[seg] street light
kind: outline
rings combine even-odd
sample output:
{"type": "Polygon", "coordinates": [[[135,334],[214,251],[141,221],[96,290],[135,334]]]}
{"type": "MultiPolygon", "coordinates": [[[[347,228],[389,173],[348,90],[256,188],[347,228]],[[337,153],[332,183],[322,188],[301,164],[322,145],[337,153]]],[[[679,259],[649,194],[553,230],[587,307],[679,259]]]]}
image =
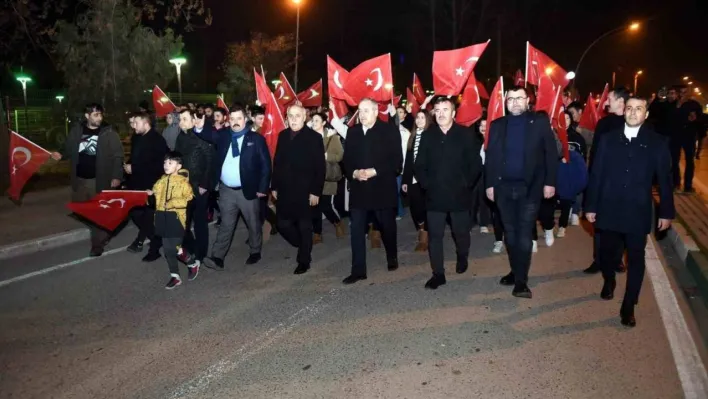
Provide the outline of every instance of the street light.
{"type": "Polygon", "coordinates": [[[684,76],[683,79],[684,81],[688,81],[690,79],[689,76],[684,76]]]}
{"type": "Polygon", "coordinates": [[[169,60],[169,62],[175,65],[177,74],[178,81],[179,99],[180,103],[182,103],[182,93],[181,70],[181,66],[185,64],[187,62],[186,58],[182,57],[177,57],[169,60]]]}
{"type": "Polygon", "coordinates": [[[296,27],[296,46],[295,61],[294,84],[294,90],[297,94],[298,86],[298,69],[299,47],[299,37],[300,15],[300,6],[303,0],[290,0],[295,4],[297,12],[296,27]]]}
{"type": "Polygon", "coordinates": [[[28,114],[27,88],[27,83],[32,81],[31,77],[30,77],[23,72],[21,67],[21,72],[16,76],[16,80],[20,82],[22,86],[23,91],[25,122],[25,131],[26,129],[25,135],[29,129],[28,114]]]}
{"type": "Polygon", "coordinates": [[[689,81],[688,84],[689,85],[693,85],[693,81],[689,81]]]}
{"type": "Polygon", "coordinates": [[[57,95],[55,98],[60,102],[58,103],[62,103],[62,101],[65,97],[62,95],[57,95]]]}
{"type": "Polygon", "coordinates": [[[278,79],[277,79],[270,82],[274,85],[273,86],[277,88],[281,83],[282,85],[282,82],[278,79]]]}
{"type": "Polygon", "coordinates": [[[638,79],[639,75],[643,75],[643,71],[641,70],[639,70],[635,73],[634,78],[634,94],[637,95],[638,79]]]}
{"type": "Polygon", "coordinates": [[[595,46],[599,41],[606,37],[611,35],[622,31],[627,30],[631,32],[636,32],[641,28],[641,24],[638,22],[633,22],[628,26],[621,26],[614,29],[608,31],[604,33],[595,39],[584,51],[581,56],[575,69],[576,75],[579,71],[580,66],[583,60],[591,48],[595,46]]]}

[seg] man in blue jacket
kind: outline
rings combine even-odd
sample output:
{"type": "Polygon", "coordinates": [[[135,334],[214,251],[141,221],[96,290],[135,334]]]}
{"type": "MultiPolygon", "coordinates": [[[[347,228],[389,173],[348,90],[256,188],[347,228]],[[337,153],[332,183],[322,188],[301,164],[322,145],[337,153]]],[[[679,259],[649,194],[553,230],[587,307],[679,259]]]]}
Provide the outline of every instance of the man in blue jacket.
{"type": "Polygon", "coordinates": [[[601,138],[597,148],[587,193],[586,217],[599,230],[600,242],[598,257],[604,280],[601,297],[606,300],[613,299],[616,285],[615,276],[615,267],[620,261],[626,248],[628,256],[627,285],[620,313],[622,325],[632,327],[636,325],[634,308],[637,303],[645,271],[645,248],[647,236],[652,231],[652,187],[655,176],[659,187],[660,203],[658,210],[658,229],[662,231],[668,229],[675,214],[672,191],[671,156],[664,138],[644,123],[648,113],[648,101],[642,98],[631,98],[626,104],[624,128],[611,131],[601,138]]]}
{"type": "Polygon", "coordinates": [[[245,264],[254,264],[261,260],[262,234],[262,225],[260,215],[261,198],[265,197],[269,187],[271,175],[271,160],[265,140],[260,134],[253,132],[247,122],[245,109],[239,105],[233,105],[230,110],[229,118],[230,126],[216,130],[209,124],[204,124],[204,117],[198,120],[195,126],[201,138],[214,144],[216,149],[216,162],[220,167],[215,168],[215,178],[219,183],[219,205],[222,221],[212,248],[212,256],[205,259],[207,267],[217,270],[223,270],[225,257],[231,244],[239,214],[243,215],[249,231],[250,254],[245,264]]]}

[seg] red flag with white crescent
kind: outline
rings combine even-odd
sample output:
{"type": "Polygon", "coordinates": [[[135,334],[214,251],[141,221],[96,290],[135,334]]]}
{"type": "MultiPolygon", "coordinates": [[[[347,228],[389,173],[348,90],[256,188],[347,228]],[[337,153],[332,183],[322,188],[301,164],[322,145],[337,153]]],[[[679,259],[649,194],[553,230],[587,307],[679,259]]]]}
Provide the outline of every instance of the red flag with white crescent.
{"type": "Polygon", "coordinates": [[[9,161],[10,171],[10,186],[7,191],[10,197],[16,200],[19,199],[23,188],[26,183],[50,157],[50,153],[36,144],[13,131],[10,131],[9,161]]]}
{"type": "Polygon", "coordinates": [[[527,48],[528,54],[526,67],[528,72],[526,78],[528,82],[533,85],[540,86],[542,77],[547,77],[553,85],[552,91],[556,92],[556,86],[560,86],[561,90],[567,86],[569,82],[566,71],[561,67],[552,59],[542,52],[527,42],[527,48]]]}
{"type": "Polygon", "coordinates": [[[422,104],[424,103],[426,98],[426,94],[421,82],[420,81],[416,73],[414,73],[413,78],[412,91],[416,99],[418,104],[422,104]]]}
{"type": "Polygon", "coordinates": [[[481,81],[477,81],[476,83],[477,91],[481,99],[489,100],[489,94],[486,88],[482,82],[481,81]]]}
{"type": "Polygon", "coordinates": [[[393,95],[393,85],[391,61],[390,54],[385,54],[365,61],[350,71],[349,75],[344,84],[345,91],[354,101],[356,106],[363,98],[370,98],[378,102],[389,102],[393,95]]]}
{"type": "MultiPolygon", "coordinates": [[[[344,100],[339,99],[331,97],[330,96],[330,101],[334,107],[334,111],[339,118],[342,118],[346,116],[349,112],[349,108],[346,101],[344,100]]],[[[330,119],[332,116],[334,115],[330,115],[330,119]]]]}
{"type": "Polygon", "coordinates": [[[455,119],[458,124],[469,127],[481,118],[483,112],[481,102],[480,93],[479,93],[476,79],[473,73],[472,73],[469,78],[462,95],[462,99],[456,113],[456,117],[455,119]]]}
{"type": "Polygon", "coordinates": [[[484,138],[484,148],[486,149],[488,145],[488,140],[491,124],[495,120],[504,116],[505,112],[505,104],[504,95],[503,78],[500,77],[490,94],[490,100],[488,105],[487,124],[487,131],[484,138]]]}
{"type": "Polygon", "coordinates": [[[483,43],[477,44],[463,48],[445,51],[435,51],[433,58],[433,65],[432,69],[434,90],[436,95],[447,95],[456,96],[462,91],[469,77],[489,42],[489,41],[483,43]]]}
{"type": "Polygon", "coordinates": [[[129,212],[133,207],[146,205],[148,196],[146,191],[132,191],[110,190],[104,190],[89,200],[84,202],[70,202],[67,206],[71,211],[110,231],[115,230],[128,216],[129,212]]]}
{"type": "Polygon", "coordinates": [[[175,105],[159,87],[155,85],[152,91],[153,104],[157,117],[164,117],[170,113],[175,111],[177,107],[175,105]]]}
{"type": "Polygon", "coordinates": [[[322,105],[322,99],[323,83],[321,78],[320,80],[304,91],[298,94],[297,98],[303,107],[318,107],[322,105]]]}
{"type": "Polygon", "coordinates": [[[344,85],[349,76],[349,72],[334,61],[331,57],[327,56],[328,84],[328,93],[330,98],[346,101],[350,106],[355,106],[359,104],[347,94],[344,88],[344,85]]]}
{"type": "Polygon", "coordinates": [[[609,93],[609,86],[607,83],[605,86],[602,94],[596,108],[596,118],[598,121],[607,115],[606,109],[605,108],[605,104],[607,101],[609,93]]]}
{"type": "Polygon", "coordinates": [[[221,96],[217,96],[217,108],[222,108],[226,110],[227,112],[227,117],[228,115],[229,109],[221,96]]]}
{"type": "Polygon", "coordinates": [[[581,118],[578,124],[578,126],[589,130],[594,131],[598,122],[597,117],[597,112],[595,106],[595,100],[591,92],[588,97],[586,105],[581,115],[581,118]]]}
{"type": "Polygon", "coordinates": [[[514,78],[514,85],[517,86],[524,86],[524,81],[525,81],[523,73],[519,68],[515,73],[514,78]]]}
{"type": "Polygon", "coordinates": [[[297,96],[287,78],[285,74],[281,71],[279,79],[279,83],[276,85],[274,95],[281,109],[286,109],[290,105],[295,102],[297,96]]]}
{"type": "Polygon", "coordinates": [[[254,79],[255,81],[257,98],[262,107],[266,105],[271,98],[272,93],[265,80],[263,76],[258,73],[254,67],[254,79]]]}
{"type": "Polygon", "coordinates": [[[281,110],[273,93],[270,94],[270,99],[265,106],[265,119],[262,128],[259,130],[264,137],[272,160],[274,159],[275,152],[277,145],[278,137],[281,132],[287,128],[281,110]]]}
{"type": "Polygon", "coordinates": [[[419,112],[420,108],[420,104],[419,104],[415,95],[409,88],[406,89],[407,97],[407,103],[411,105],[411,112],[414,116],[419,112]]]}
{"type": "Polygon", "coordinates": [[[559,140],[561,141],[563,157],[569,162],[569,149],[567,127],[564,112],[564,106],[561,93],[562,88],[558,86],[552,108],[552,112],[549,115],[552,127],[555,129],[559,140]]]}

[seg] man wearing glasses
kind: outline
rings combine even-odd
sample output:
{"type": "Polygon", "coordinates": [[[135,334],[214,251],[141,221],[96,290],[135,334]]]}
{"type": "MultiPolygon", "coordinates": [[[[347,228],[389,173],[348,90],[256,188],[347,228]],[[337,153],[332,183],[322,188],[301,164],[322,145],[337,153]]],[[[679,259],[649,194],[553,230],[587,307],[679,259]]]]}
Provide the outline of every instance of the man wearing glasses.
{"type": "Polygon", "coordinates": [[[557,163],[557,151],[554,136],[548,116],[544,114],[537,114],[528,110],[528,93],[524,87],[516,86],[509,91],[506,100],[508,115],[493,121],[489,129],[489,137],[485,168],[485,184],[487,197],[497,204],[503,225],[511,272],[500,280],[500,284],[514,286],[512,293],[515,297],[531,298],[532,294],[527,284],[531,260],[532,242],[532,232],[542,198],[552,198],[555,194],[555,187],[557,163]]]}

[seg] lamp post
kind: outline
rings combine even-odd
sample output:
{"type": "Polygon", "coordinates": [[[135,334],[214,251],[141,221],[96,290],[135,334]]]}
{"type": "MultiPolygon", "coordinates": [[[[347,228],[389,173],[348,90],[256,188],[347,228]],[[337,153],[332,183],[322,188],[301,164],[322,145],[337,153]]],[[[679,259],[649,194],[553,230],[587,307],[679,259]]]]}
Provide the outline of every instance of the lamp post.
{"type": "MultiPolygon", "coordinates": [[[[67,137],[68,135],[68,120],[66,112],[66,109],[64,109],[64,115],[65,133],[67,137]]],[[[62,95],[57,95],[55,98],[56,98],[59,102],[61,106],[63,99],[66,98],[62,95]]]]}
{"type": "Polygon", "coordinates": [[[575,69],[576,74],[579,73],[579,69],[582,62],[585,57],[591,48],[592,48],[600,41],[604,38],[611,35],[622,31],[627,30],[631,32],[635,32],[639,30],[641,26],[639,22],[634,22],[627,26],[621,26],[608,31],[604,33],[595,39],[584,51],[581,56],[575,69]]]}
{"type": "Polygon", "coordinates": [[[187,62],[186,58],[182,57],[177,57],[169,60],[169,62],[175,65],[177,74],[178,82],[179,100],[181,104],[182,102],[182,93],[181,70],[181,66],[185,64],[187,62]]]}
{"type": "Polygon", "coordinates": [[[27,88],[27,83],[32,81],[31,77],[30,77],[22,72],[16,76],[16,80],[20,82],[23,90],[25,126],[25,134],[27,134],[29,129],[28,114],[27,88]]]}
{"type": "Polygon", "coordinates": [[[297,94],[298,88],[298,76],[299,40],[300,15],[300,6],[303,0],[292,0],[296,7],[296,15],[297,13],[296,22],[296,47],[295,60],[294,83],[294,90],[297,94]]]}
{"type": "Polygon", "coordinates": [[[638,77],[643,74],[643,70],[639,70],[635,73],[634,78],[634,94],[637,95],[638,81],[638,77]]]}

